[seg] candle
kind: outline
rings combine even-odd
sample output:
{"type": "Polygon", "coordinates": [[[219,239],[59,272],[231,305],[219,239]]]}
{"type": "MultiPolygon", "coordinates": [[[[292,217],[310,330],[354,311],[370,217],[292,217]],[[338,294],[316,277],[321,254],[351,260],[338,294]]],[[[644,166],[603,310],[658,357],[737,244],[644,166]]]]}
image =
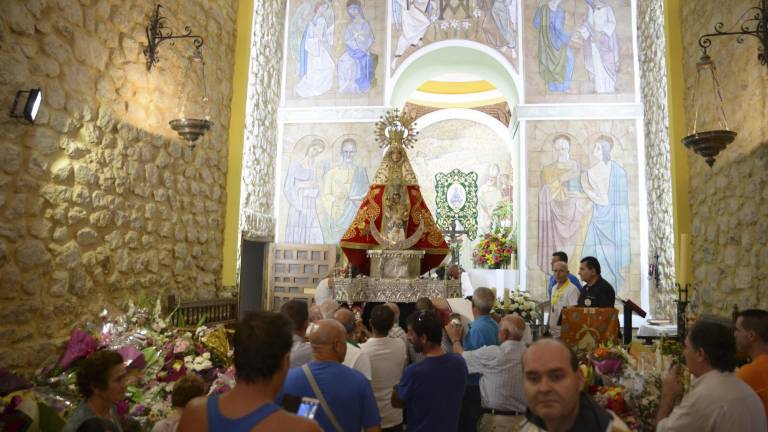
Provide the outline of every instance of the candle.
{"type": "Polygon", "coordinates": [[[689,260],[690,238],[687,233],[682,233],[680,239],[680,256],[679,274],[677,278],[680,284],[682,289],[684,290],[687,283],[689,283],[689,268],[690,264],[689,260]]]}
{"type": "Polygon", "coordinates": [[[509,310],[511,305],[510,296],[510,291],[508,288],[504,288],[504,308],[505,310],[509,310]]]}

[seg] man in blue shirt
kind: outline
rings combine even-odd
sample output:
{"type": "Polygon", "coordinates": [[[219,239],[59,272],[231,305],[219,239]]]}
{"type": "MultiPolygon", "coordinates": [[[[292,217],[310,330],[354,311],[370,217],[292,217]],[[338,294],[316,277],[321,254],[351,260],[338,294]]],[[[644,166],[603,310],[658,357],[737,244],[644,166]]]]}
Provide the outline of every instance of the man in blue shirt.
{"type": "MultiPolygon", "coordinates": [[[[342,364],[346,354],[346,331],[340,323],[334,320],[322,320],[317,322],[317,326],[310,336],[313,360],[307,365],[331,411],[342,431],[358,431],[362,429],[367,432],[380,432],[380,417],[377,404],[371,387],[366,377],[361,373],[342,364]]],[[[321,399],[313,390],[303,368],[293,368],[288,372],[283,389],[277,400],[281,400],[283,394],[321,399]]],[[[336,432],[337,429],[321,404],[314,418],[326,432],[336,432]]]]}
{"type": "Polygon", "coordinates": [[[464,359],[458,354],[445,352],[441,345],[443,334],[442,320],[431,310],[415,311],[409,318],[407,324],[409,340],[416,351],[425,355],[425,359],[406,368],[399,383],[393,389],[391,403],[394,408],[406,408],[407,432],[459,432],[459,413],[466,384],[468,371],[464,359]]]}
{"type": "MultiPolygon", "coordinates": [[[[499,328],[497,323],[491,318],[490,314],[496,299],[492,290],[483,286],[474,291],[472,299],[472,311],[475,319],[470,325],[469,330],[463,340],[463,350],[470,351],[492,345],[499,345],[498,338],[499,328]]],[[[477,424],[482,414],[482,405],[481,394],[479,386],[481,374],[471,374],[468,379],[463,400],[459,426],[461,431],[473,432],[477,431],[477,424]]]]}
{"type": "MultiPolygon", "coordinates": [[[[552,254],[551,265],[552,267],[557,262],[563,262],[568,263],[568,256],[565,252],[559,251],[552,254]]],[[[574,275],[568,272],[568,277],[571,282],[578,289],[580,293],[583,292],[583,288],[579,279],[574,275]]],[[[554,276],[554,269],[552,269],[553,273],[549,279],[547,293],[548,291],[548,296],[551,300],[553,287],[556,283],[554,276]]]]}

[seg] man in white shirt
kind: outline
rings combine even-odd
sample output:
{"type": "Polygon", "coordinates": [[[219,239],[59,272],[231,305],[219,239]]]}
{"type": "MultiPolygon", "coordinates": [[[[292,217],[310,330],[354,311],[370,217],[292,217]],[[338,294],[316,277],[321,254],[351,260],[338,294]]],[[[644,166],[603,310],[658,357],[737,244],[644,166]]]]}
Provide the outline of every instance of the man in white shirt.
{"type": "Polygon", "coordinates": [[[280,309],[280,313],[286,316],[293,324],[293,343],[290,354],[290,367],[299,367],[311,361],[312,355],[310,344],[305,340],[305,336],[308,326],[308,306],[306,302],[298,300],[290,300],[282,305],[280,309]]]}
{"type": "Polygon", "coordinates": [[[578,302],[580,292],[569,278],[568,266],[566,262],[560,261],[553,263],[553,275],[555,279],[555,285],[553,286],[551,298],[551,307],[548,322],[549,331],[553,338],[560,338],[560,327],[559,322],[562,310],[567,307],[576,306],[578,302]]]}
{"type": "Polygon", "coordinates": [[[710,321],[698,321],[690,331],[686,339],[683,353],[687,367],[694,377],[689,393],[685,395],[679,405],[674,406],[675,400],[683,393],[683,386],[679,379],[678,365],[668,372],[662,381],[661,399],[657,416],[657,432],[676,431],[717,432],[744,431],[764,431],[768,430],[765,412],[761,401],[754,390],[734,375],[736,346],[733,330],[722,324],[710,321]]]}
{"type": "Polygon", "coordinates": [[[483,414],[478,425],[478,432],[488,432],[499,430],[513,430],[523,421],[527,405],[527,401],[523,385],[522,358],[526,348],[522,340],[525,329],[525,322],[519,315],[509,315],[502,318],[499,324],[499,346],[491,345],[470,351],[464,351],[460,343],[462,336],[462,327],[449,323],[445,328],[453,344],[454,352],[461,353],[467,365],[470,374],[481,373],[480,386],[483,414]]]}
{"type": "Polygon", "coordinates": [[[393,408],[391,404],[391,395],[394,386],[399,383],[401,376],[406,365],[406,345],[400,338],[387,337],[394,324],[394,312],[386,305],[378,305],[372,310],[369,322],[373,330],[373,336],[360,346],[363,353],[369,356],[372,375],[371,384],[381,417],[381,428],[386,431],[402,430],[402,409],[393,408]]]}
{"type": "Polygon", "coordinates": [[[320,281],[316,287],[315,292],[315,303],[320,304],[327,300],[333,300],[332,290],[333,286],[333,282],[332,275],[329,274],[328,276],[320,281]]]}
{"type": "Polygon", "coordinates": [[[343,364],[348,367],[355,369],[362,373],[369,381],[372,379],[370,359],[366,353],[362,352],[357,343],[351,340],[351,338],[355,330],[356,325],[354,313],[348,309],[340,308],[334,314],[334,319],[341,323],[347,333],[347,349],[345,358],[343,364]]]}

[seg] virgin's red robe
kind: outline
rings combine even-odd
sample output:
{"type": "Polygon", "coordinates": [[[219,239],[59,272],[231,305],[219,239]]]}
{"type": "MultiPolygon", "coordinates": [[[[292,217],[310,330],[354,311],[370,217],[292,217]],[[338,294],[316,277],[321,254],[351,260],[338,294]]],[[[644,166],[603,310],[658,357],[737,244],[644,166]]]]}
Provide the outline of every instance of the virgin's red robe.
{"type": "MultiPolygon", "coordinates": [[[[366,255],[366,250],[379,248],[378,244],[371,233],[370,221],[373,220],[377,228],[382,232],[383,202],[387,184],[372,184],[367,194],[363,200],[352,223],[343,236],[340,242],[341,247],[350,264],[357,267],[362,274],[369,275],[370,265],[369,260],[366,255]]],[[[421,274],[425,273],[429,270],[441,264],[449,250],[448,246],[441,231],[437,226],[431,213],[423,199],[419,186],[415,184],[405,185],[410,205],[409,219],[406,229],[406,238],[410,237],[418,228],[420,222],[426,224],[423,235],[410,250],[424,250],[425,254],[421,262],[421,274]]]]}

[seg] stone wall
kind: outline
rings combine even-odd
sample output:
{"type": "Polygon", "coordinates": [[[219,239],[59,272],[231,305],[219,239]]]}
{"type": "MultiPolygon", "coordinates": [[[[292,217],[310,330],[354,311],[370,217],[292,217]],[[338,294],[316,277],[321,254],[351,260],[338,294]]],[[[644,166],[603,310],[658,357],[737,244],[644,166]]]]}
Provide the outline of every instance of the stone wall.
{"type": "Polygon", "coordinates": [[[205,39],[207,86],[214,129],[192,149],[168,128],[168,121],[176,117],[180,81],[183,59],[192,49],[188,41],[160,45],[160,65],[148,73],[142,53],[146,25],[155,3],[150,1],[84,0],[9,0],[4,2],[0,30],[0,106],[7,111],[17,90],[40,86],[45,96],[36,124],[28,125],[0,116],[0,323],[0,365],[28,371],[52,354],[76,324],[96,317],[100,308],[119,309],[126,300],[175,293],[184,298],[213,297],[220,282],[228,128],[237,7],[236,0],[165,1],[170,26],[176,30],[188,25],[205,39]]]}
{"type": "Polygon", "coordinates": [[[658,279],[649,279],[649,287],[651,312],[654,317],[671,317],[675,315],[674,292],[675,268],[671,168],[671,157],[668,126],[669,120],[665,53],[667,45],[664,35],[664,0],[643,0],[638,3],[638,52],[640,63],[641,94],[644,107],[645,165],[648,212],[648,259],[650,264],[655,264],[658,272],[658,279]]]}
{"type": "MultiPolygon", "coordinates": [[[[734,37],[715,37],[709,52],[716,64],[730,128],[739,133],[735,141],[719,155],[713,168],[709,168],[702,157],[689,151],[690,177],[690,201],[692,213],[692,249],[695,286],[699,288],[698,302],[703,306],[703,312],[728,315],[735,303],[741,308],[752,307],[768,308],[768,177],[768,68],[757,61],[758,46],[757,39],[748,36],[740,46],[734,37]]],[[[723,2],[715,0],[682,1],[682,23],[684,50],[684,74],[686,81],[686,115],[689,129],[693,122],[694,108],[690,100],[696,75],[696,63],[702,54],[697,41],[700,34],[713,32],[714,25],[721,20],[727,29],[749,8],[757,3],[751,0],[733,0],[723,9],[723,2]]],[[[716,106],[710,103],[700,104],[701,115],[711,118],[715,115],[716,106]]]]}

